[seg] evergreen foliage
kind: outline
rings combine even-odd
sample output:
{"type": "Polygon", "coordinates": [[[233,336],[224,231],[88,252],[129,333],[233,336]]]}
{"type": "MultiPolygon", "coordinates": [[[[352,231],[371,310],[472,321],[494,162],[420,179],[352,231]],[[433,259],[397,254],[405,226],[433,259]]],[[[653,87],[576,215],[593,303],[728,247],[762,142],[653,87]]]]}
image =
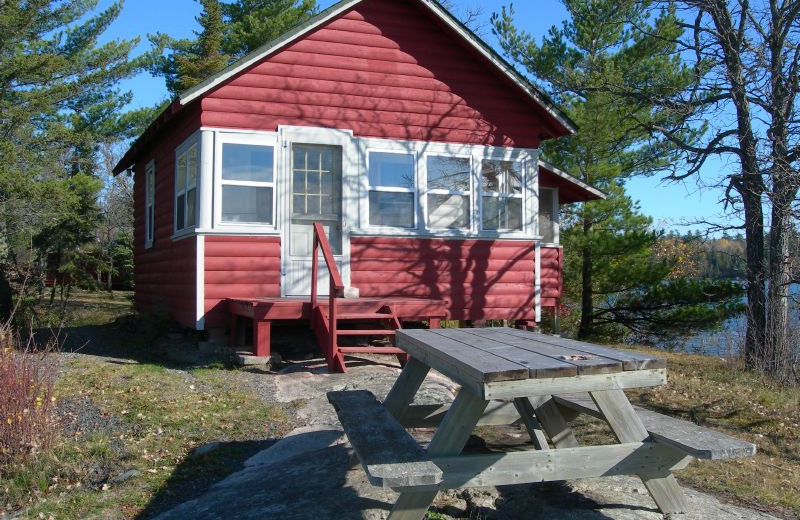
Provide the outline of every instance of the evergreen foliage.
{"type": "MultiPolygon", "coordinates": [[[[635,175],[650,175],[669,169],[678,154],[669,140],[644,130],[643,120],[652,125],[665,124],[673,114],[632,97],[615,95],[607,85],[628,88],[646,83],[656,74],[664,84],[681,85],[691,80],[691,75],[674,52],[674,39],[682,32],[672,11],[654,12],[650,2],[598,0],[563,0],[570,17],[561,28],[553,27],[539,44],[532,36],[515,28],[513,5],[492,16],[493,28],[505,53],[535,76],[544,79],[548,90],[579,126],[577,134],[544,145],[544,157],[604,191],[608,199],[565,208],[561,236],[566,255],[564,276],[566,296],[580,312],[579,338],[609,336],[618,339],[627,332],[665,336],[683,334],[717,324],[740,309],[741,288],[733,282],[676,279],[671,275],[677,267],[676,255],[665,256],[658,247],[662,234],[652,230],[652,222],[625,193],[624,182],[635,175]]],[[[682,137],[691,141],[694,130],[686,130],[682,137]]]]}
{"type": "MultiPolygon", "coordinates": [[[[99,220],[98,196],[103,183],[99,180],[99,150],[102,145],[136,135],[149,111],[124,112],[123,108],[130,100],[130,93],[120,91],[116,86],[119,81],[145,69],[149,54],[131,60],[130,54],[139,40],[114,40],[99,45],[99,38],[120,13],[122,2],[115,2],[102,12],[93,12],[96,2],[88,0],[35,1],[10,0],[0,3],[0,155],[0,260],[0,299],[7,304],[9,291],[19,301],[31,297],[30,291],[42,291],[45,272],[48,268],[62,275],[60,280],[73,280],[80,275],[76,266],[92,263],[86,247],[93,239],[93,228],[99,220]]],[[[8,317],[9,310],[4,302],[0,319],[8,317]]]]}
{"type": "Polygon", "coordinates": [[[173,97],[201,82],[206,78],[220,71],[234,61],[276,38],[313,15],[317,9],[315,0],[236,0],[228,3],[218,0],[198,0],[204,8],[197,20],[201,28],[194,39],[175,39],[165,34],[158,33],[149,37],[161,56],[151,68],[152,74],[165,77],[167,89],[173,97]]]}

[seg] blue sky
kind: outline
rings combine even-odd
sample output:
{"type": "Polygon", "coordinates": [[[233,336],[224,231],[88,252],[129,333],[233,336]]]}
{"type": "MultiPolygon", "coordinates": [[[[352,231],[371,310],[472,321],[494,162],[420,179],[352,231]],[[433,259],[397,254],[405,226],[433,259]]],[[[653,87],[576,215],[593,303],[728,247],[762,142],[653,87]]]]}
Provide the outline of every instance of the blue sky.
{"type": "MultiPolygon", "coordinates": [[[[628,183],[628,190],[632,198],[639,201],[642,212],[653,217],[656,227],[686,231],[699,226],[681,226],[683,222],[701,219],[711,220],[722,210],[718,202],[721,193],[717,190],[699,189],[692,180],[685,183],[666,183],[657,178],[636,178],[628,183]]],[[[144,52],[148,46],[147,35],[161,31],[175,37],[189,37],[198,26],[195,17],[199,12],[199,4],[194,0],[127,0],[120,16],[105,35],[104,39],[129,39],[139,37],[141,41],[136,52],[144,52]]],[[[558,0],[528,0],[514,3],[518,25],[537,37],[544,35],[551,26],[560,24],[567,14],[558,0]]],[[[121,84],[121,89],[133,91],[133,107],[150,106],[164,99],[167,95],[163,79],[142,74],[121,84]]],[[[484,0],[479,3],[473,0],[452,0],[459,10],[481,5],[484,19],[508,4],[509,0],[484,0]]],[[[483,35],[489,44],[496,46],[496,41],[487,27],[483,35]]],[[[113,0],[101,0],[98,7],[102,9],[111,4],[113,0]]],[[[334,0],[320,0],[320,4],[323,8],[332,4],[334,0]]]]}

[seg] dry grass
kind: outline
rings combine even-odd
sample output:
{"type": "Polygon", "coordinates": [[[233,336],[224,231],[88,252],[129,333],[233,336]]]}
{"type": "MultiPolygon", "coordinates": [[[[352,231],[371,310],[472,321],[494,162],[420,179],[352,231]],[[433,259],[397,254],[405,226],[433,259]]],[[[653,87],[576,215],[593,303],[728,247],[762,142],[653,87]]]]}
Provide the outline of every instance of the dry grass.
{"type": "MultiPolygon", "coordinates": [[[[731,501],[790,518],[800,518],[800,392],[800,388],[779,387],[760,377],[743,371],[737,364],[714,357],[636,349],[642,352],[665,356],[668,361],[668,386],[628,392],[632,402],[664,414],[682,418],[757,444],[756,457],[723,461],[696,461],[677,474],[680,481],[697,489],[711,492],[731,501]]],[[[575,425],[580,440],[585,443],[605,442],[611,438],[607,426],[597,420],[581,417],[575,425]]]]}

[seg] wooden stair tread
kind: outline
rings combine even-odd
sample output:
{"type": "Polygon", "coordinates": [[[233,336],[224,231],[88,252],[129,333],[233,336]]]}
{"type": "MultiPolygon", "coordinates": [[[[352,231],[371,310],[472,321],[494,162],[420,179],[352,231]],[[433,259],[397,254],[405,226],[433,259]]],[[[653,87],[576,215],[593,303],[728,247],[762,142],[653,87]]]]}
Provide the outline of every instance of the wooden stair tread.
{"type": "Polygon", "coordinates": [[[386,354],[405,354],[405,351],[397,347],[363,346],[339,346],[338,350],[344,353],[363,353],[386,354]]]}
{"type": "Polygon", "coordinates": [[[391,319],[395,316],[393,314],[385,313],[343,313],[341,312],[337,314],[337,320],[370,320],[387,319],[391,319]]]}
{"type": "Polygon", "coordinates": [[[352,336],[375,335],[380,335],[395,336],[395,330],[391,329],[339,329],[338,327],[336,332],[337,336],[352,336]]]}

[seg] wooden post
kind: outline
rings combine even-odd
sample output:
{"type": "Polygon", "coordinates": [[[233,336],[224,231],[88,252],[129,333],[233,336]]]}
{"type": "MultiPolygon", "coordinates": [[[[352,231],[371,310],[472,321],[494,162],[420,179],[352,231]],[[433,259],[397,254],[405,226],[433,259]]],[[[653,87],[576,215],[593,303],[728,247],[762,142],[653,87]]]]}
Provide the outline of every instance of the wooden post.
{"type": "MultiPolygon", "coordinates": [[[[640,442],[649,439],[649,434],[640,419],[622,390],[590,391],[590,395],[608,423],[615,435],[621,443],[640,442]]],[[[660,510],[665,514],[682,513],[687,511],[688,506],[683,492],[672,473],[666,472],[665,474],[653,475],[641,474],[639,475],[660,510]]]]}
{"type": "Polygon", "coordinates": [[[316,307],[317,293],[317,282],[318,260],[318,252],[319,240],[315,230],[313,237],[312,254],[312,267],[311,280],[310,309],[312,313],[316,307]]]}
{"type": "Polygon", "coordinates": [[[441,327],[441,319],[439,318],[429,318],[429,328],[432,329],[437,329],[441,327]]]}
{"type": "Polygon", "coordinates": [[[406,364],[388,394],[383,403],[384,407],[399,421],[404,411],[411,403],[416,393],[430,370],[430,367],[414,358],[411,358],[406,364]]]}
{"type": "MultiPolygon", "coordinates": [[[[430,457],[442,457],[459,455],[470,436],[488,403],[463,387],[459,392],[453,404],[441,424],[428,447],[427,452],[430,457]]],[[[401,493],[387,520],[420,520],[424,518],[429,507],[438,493],[435,491],[405,492],[401,493]]]]}
{"type": "Polygon", "coordinates": [[[253,322],[253,348],[255,356],[264,357],[270,357],[271,326],[271,322],[259,318],[254,315],[253,322]]]}

